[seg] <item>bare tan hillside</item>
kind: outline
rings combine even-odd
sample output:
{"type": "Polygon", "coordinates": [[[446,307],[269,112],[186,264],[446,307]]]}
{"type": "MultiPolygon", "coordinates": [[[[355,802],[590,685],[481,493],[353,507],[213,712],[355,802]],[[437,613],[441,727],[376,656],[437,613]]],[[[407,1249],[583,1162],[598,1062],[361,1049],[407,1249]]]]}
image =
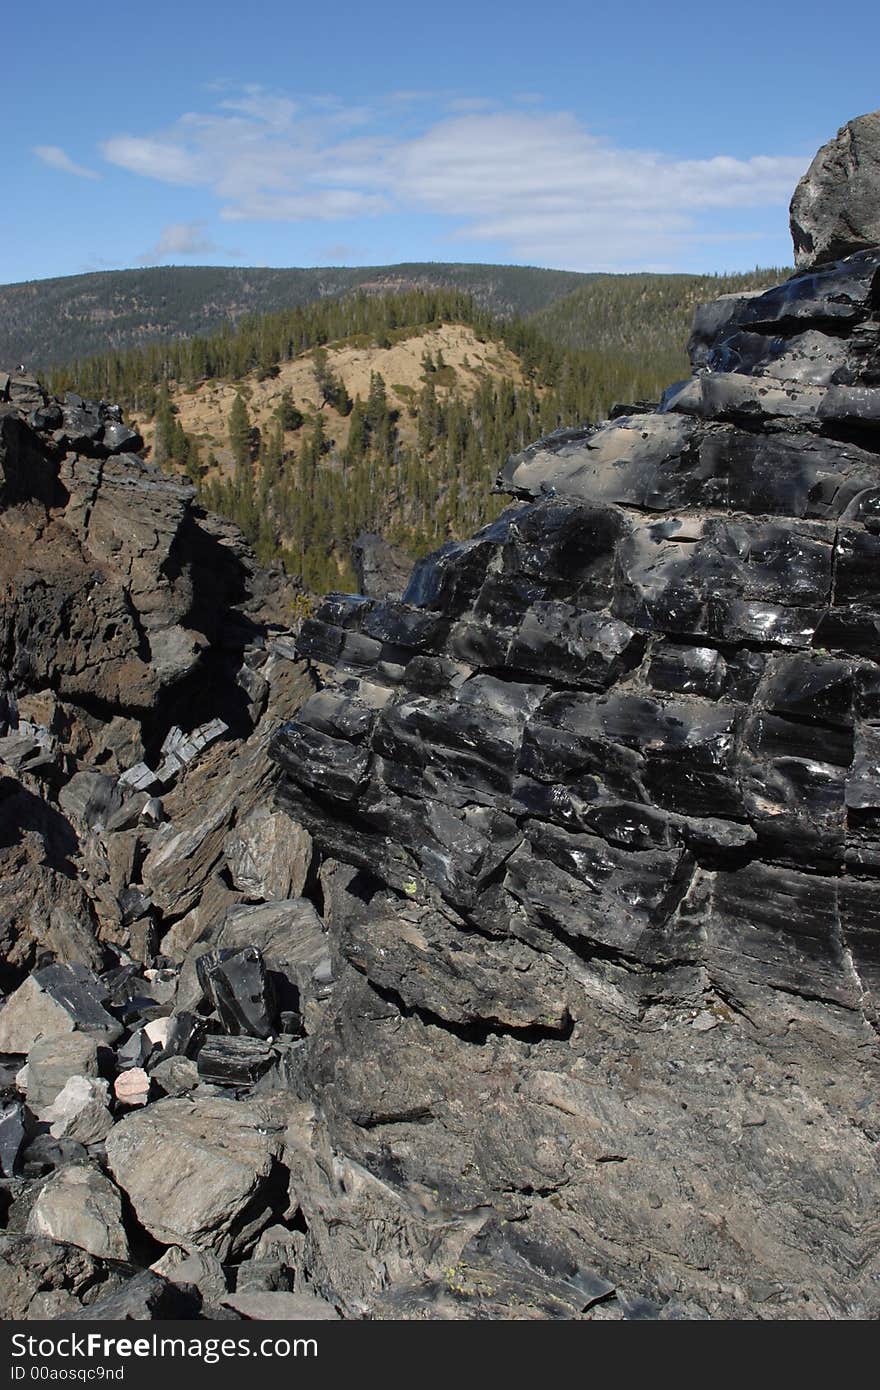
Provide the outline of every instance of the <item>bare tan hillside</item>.
{"type": "MultiPolygon", "coordinates": [[[[453,389],[470,396],[487,377],[505,377],[520,385],[523,375],[519,360],[505,345],[493,340],[481,341],[471,327],[457,324],[443,324],[435,328],[419,330],[386,348],[348,343],[327,346],[329,365],[335,375],[341,378],[351,398],[367,399],[372,374],[379,373],[385,381],[389,405],[400,412],[398,429],[404,443],[414,439],[416,422],[409,412],[425,382],[423,361],[427,353],[436,361],[439,353],[446,369],[432,374],[439,398],[453,389]]],[[[188,389],[170,387],[181,427],[203,445],[203,459],[212,450],[223,473],[233,466],[227,431],[229,412],[239,390],[247,402],[252,423],[264,431],[272,419],[284,391],[290,390],[294,404],[306,417],[320,408],[312,350],[293,360],[281,363],[278,376],[260,381],[253,373],[240,382],[212,380],[188,389]]],[[[350,422],[329,406],[322,407],[328,436],[339,447],[345,446],[350,422]]],[[[143,422],[142,431],[148,446],[153,444],[155,422],[143,422]]]]}

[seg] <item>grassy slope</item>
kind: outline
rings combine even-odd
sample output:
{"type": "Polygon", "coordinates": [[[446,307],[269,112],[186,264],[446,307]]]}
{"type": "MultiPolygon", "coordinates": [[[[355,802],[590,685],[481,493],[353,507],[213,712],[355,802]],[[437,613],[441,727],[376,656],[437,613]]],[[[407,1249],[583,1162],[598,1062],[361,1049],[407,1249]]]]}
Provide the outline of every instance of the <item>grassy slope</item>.
{"type": "MultiPolygon", "coordinates": [[[[493,339],[481,341],[468,325],[444,324],[438,327],[401,331],[397,341],[387,349],[355,341],[328,345],[329,366],[342,381],[351,397],[368,398],[372,373],[380,373],[386,383],[389,405],[399,413],[399,431],[402,442],[414,445],[418,426],[418,395],[425,381],[423,355],[442,353],[445,367],[435,378],[439,399],[445,400],[453,388],[468,399],[484,380],[504,377],[519,385],[523,376],[520,360],[501,343],[493,339]]],[[[247,401],[251,422],[265,435],[272,425],[283,391],[289,390],[293,404],[309,419],[321,409],[314,371],[314,352],[308,351],[281,365],[277,376],[263,380],[253,371],[240,381],[212,379],[189,388],[171,382],[169,392],[181,426],[200,443],[203,459],[213,452],[219,464],[219,476],[229,476],[233,469],[228,437],[229,412],[237,392],[247,401]]],[[[327,405],[321,410],[330,443],[337,449],[345,449],[351,420],[327,405]]],[[[140,426],[148,446],[154,442],[155,422],[146,419],[140,426]]],[[[288,442],[296,443],[296,433],[288,433],[288,442]]]]}

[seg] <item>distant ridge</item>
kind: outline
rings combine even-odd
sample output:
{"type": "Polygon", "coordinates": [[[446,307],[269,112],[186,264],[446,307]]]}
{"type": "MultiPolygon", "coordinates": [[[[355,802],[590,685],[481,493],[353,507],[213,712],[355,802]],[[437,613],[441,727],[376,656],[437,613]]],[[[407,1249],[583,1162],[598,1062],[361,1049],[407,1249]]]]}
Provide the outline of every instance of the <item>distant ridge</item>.
{"type": "Polygon", "coordinates": [[[452,288],[471,294],[480,306],[501,318],[529,315],[566,296],[593,277],[586,274],[528,267],[442,263],[403,263],[398,265],[318,268],[164,267],[100,272],[0,286],[0,364],[45,368],[107,351],[119,351],[165,337],[185,337],[213,332],[246,316],[299,306],[327,297],[339,297],[359,289],[379,293],[414,288],[452,288]]]}

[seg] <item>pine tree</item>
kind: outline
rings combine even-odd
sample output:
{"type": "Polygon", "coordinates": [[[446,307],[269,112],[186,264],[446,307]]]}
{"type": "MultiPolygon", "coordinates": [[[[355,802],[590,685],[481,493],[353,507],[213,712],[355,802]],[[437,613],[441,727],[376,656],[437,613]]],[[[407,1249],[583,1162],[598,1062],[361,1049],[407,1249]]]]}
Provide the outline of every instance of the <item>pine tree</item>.
{"type": "Polygon", "coordinates": [[[250,416],[245,402],[240,392],[235,397],[228,418],[228,437],[236,467],[237,474],[243,474],[250,464],[252,440],[250,416]]]}
{"type": "Polygon", "coordinates": [[[314,370],[320,398],[320,406],[330,405],[343,415],[347,415],[351,410],[353,404],[341,379],[331,371],[326,349],[318,346],[313,353],[314,370]]]}
{"type": "Polygon", "coordinates": [[[184,434],[185,444],[185,450],[184,457],[181,462],[184,469],[191,482],[197,486],[201,480],[202,472],[199,447],[197,442],[192,436],[184,434]]]}
{"type": "Polygon", "coordinates": [[[275,412],[283,430],[292,431],[299,429],[305,420],[301,411],[295,406],[290,388],[285,388],[282,392],[280,402],[275,412]]]}
{"type": "Polygon", "coordinates": [[[347,467],[357,466],[363,460],[368,444],[367,414],[366,407],[358,395],[355,399],[350,419],[349,434],[346,446],[344,458],[347,467]]]}
{"type": "Polygon", "coordinates": [[[283,431],[279,421],[268,434],[260,456],[261,469],[260,488],[260,512],[267,512],[273,505],[274,494],[281,481],[283,462],[283,431]]]}

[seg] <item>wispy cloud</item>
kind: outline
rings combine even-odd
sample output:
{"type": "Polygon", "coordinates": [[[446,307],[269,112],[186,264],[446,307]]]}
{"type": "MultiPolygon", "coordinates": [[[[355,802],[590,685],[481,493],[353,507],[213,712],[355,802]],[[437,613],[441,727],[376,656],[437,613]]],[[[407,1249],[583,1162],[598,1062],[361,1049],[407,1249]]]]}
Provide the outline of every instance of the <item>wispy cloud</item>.
{"type": "MultiPolygon", "coordinates": [[[[196,155],[187,151],[183,144],[167,139],[122,136],[103,143],[102,153],[108,161],[133,173],[157,179],[164,182],[189,186],[212,181],[212,173],[204,167],[204,162],[196,155]]],[[[192,118],[183,117],[179,125],[192,118]]]]}
{"type": "Polygon", "coordinates": [[[100,178],[99,173],[73,161],[61,147],[40,145],[33,148],[33,153],[46,164],[55,169],[82,178],[96,180],[100,178]]]}
{"type": "Polygon", "coordinates": [[[506,110],[491,109],[479,98],[453,99],[438,93],[432,106],[420,100],[418,125],[402,127],[397,115],[421,93],[395,93],[381,109],[348,106],[331,96],[295,99],[250,86],[238,92],[225,91],[216,110],[184,114],[162,133],[115,135],[101,147],[106,160],[131,172],[172,184],[206,188],[220,202],[220,216],[227,221],[329,222],[414,212],[434,214],[448,238],[502,247],[511,258],[581,268],[611,269],[659,263],[717,230],[710,218],[716,210],[783,209],[806,161],[798,156],[762,153],[743,160],[720,153],[707,159],[677,159],[658,150],[625,147],[596,135],[570,113],[512,105],[506,110]]]}
{"type": "Polygon", "coordinates": [[[169,224],[165,226],[157,243],[138,258],[140,263],[149,265],[180,256],[186,257],[223,254],[231,259],[240,259],[241,252],[230,248],[218,246],[212,239],[205,234],[205,223],[200,221],[169,224]]]}
{"type": "Polygon", "coordinates": [[[448,110],[455,112],[470,113],[490,110],[495,104],[490,99],[482,97],[467,96],[463,97],[453,97],[448,102],[448,110]]]}

